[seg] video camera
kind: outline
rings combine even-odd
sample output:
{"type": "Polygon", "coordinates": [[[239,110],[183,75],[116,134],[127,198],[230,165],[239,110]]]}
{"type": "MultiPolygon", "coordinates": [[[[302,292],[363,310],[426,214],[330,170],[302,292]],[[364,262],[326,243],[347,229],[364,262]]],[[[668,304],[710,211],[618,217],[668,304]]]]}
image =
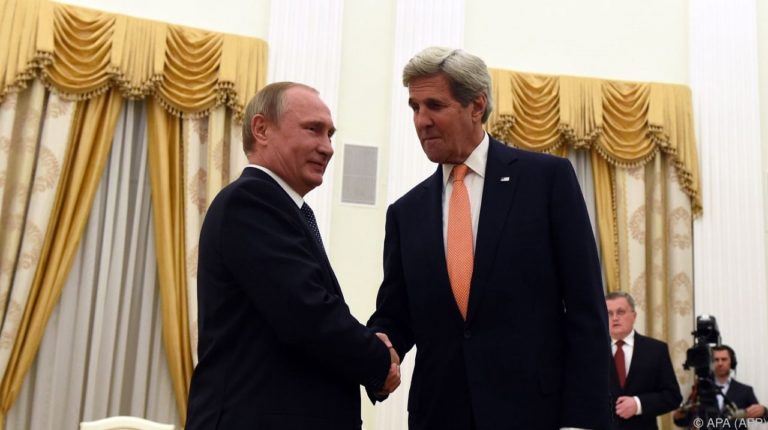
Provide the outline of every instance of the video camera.
{"type": "Polygon", "coordinates": [[[686,360],[683,365],[686,370],[693,368],[695,375],[699,378],[703,378],[714,379],[713,358],[712,347],[721,345],[721,339],[715,316],[705,315],[701,315],[696,317],[696,329],[692,334],[694,337],[694,345],[686,351],[686,360]]]}
{"type": "MultiPolygon", "coordinates": [[[[681,409],[695,418],[700,419],[699,423],[721,423],[729,419],[742,417],[744,411],[738,409],[728,401],[721,410],[716,396],[723,393],[715,381],[713,347],[721,346],[721,338],[715,317],[710,315],[701,315],[696,317],[696,329],[692,334],[694,338],[694,345],[686,351],[686,360],[683,366],[686,370],[693,369],[696,380],[691,395],[681,409]]],[[[715,429],[720,428],[704,425],[697,428],[715,429]]]]}

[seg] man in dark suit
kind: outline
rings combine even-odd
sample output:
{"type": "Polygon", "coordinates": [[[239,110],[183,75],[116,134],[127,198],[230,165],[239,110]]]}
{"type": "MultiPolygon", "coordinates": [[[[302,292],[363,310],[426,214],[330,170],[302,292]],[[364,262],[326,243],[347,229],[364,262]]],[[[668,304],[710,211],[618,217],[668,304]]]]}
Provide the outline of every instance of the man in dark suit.
{"type": "Polygon", "coordinates": [[[738,409],[743,411],[742,415],[748,418],[762,418],[768,421],[768,411],[765,406],[761,405],[757,399],[751,386],[741,383],[733,378],[732,373],[736,372],[737,364],[735,353],[732,348],[726,345],[712,346],[713,359],[715,367],[714,371],[716,379],[716,384],[721,387],[724,397],[719,399],[719,403],[729,404],[730,403],[738,409]]]}
{"type": "Polygon", "coordinates": [[[555,429],[565,427],[604,429],[608,422],[608,388],[609,358],[607,325],[596,246],[584,202],[573,169],[566,159],[511,148],[489,137],[482,128],[492,109],[490,77],[483,60],[464,51],[429,47],[410,60],[403,73],[403,82],[408,88],[414,123],[423,149],[429,159],[438,164],[436,172],[388,207],[384,253],[384,277],[369,326],[388,334],[400,357],[416,345],[417,353],[408,404],[410,429],[452,430],[555,429]]]}
{"type": "MultiPolygon", "coordinates": [[[[744,429],[748,428],[748,419],[760,419],[764,422],[768,422],[768,408],[760,404],[755,395],[753,388],[734,379],[732,375],[735,371],[738,364],[734,350],[725,344],[712,347],[712,357],[714,364],[715,383],[720,389],[723,395],[716,395],[718,406],[722,417],[731,418],[720,426],[724,428],[744,429]]],[[[690,427],[695,411],[690,409],[682,408],[674,412],[675,425],[683,427],[690,427]]],[[[695,399],[689,399],[685,404],[690,405],[695,403],[695,399]]]]}
{"type": "Polygon", "coordinates": [[[284,82],[268,85],[257,94],[247,107],[243,131],[244,150],[251,164],[243,172],[241,177],[218,193],[207,213],[200,236],[198,274],[199,360],[190,385],[187,430],[237,429],[312,430],[361,429],[359,385],[387,394],[399,384],[398,360],[384,336],[379,337],[352,317],[326,256],[313,214],[303,201],[303,196],[321,183],[323,174],[332,155],[331,136],[335,131],[329,110],[314,89],[300,84],[284,82]]]}
{"type": "Polygon", "coordinates": [[[657,416],[670,412],[679,406],[682,398],[666,343],[637,333],[634,329],[634,323],[636,319],[635,302],[630,294],[623,292],[615,292],[605,295],[613,355],[613,365],[616,371],[611,373],[611,396],[614,402],[613,428],[623,430],[646,430],[657,429],[657,416]]]}

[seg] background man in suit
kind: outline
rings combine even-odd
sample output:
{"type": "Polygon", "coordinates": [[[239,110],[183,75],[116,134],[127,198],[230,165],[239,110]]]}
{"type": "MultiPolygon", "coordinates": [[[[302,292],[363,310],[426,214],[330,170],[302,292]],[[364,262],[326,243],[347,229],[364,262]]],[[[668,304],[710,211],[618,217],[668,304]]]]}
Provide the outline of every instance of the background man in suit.
{"type": "MultiPolygon", "coordinates": [[[[726,399],[734,403],[737,408],[745,410],[746,417],[751,418],[757,418],[762,417],[768,419],[768,413],[765,406],[761,405],[757,399],[751,386],[741,383],[733,378],[732,373],[737,368],[737,364],[735,353],[732,348],[726,345],[713,346],[712,348],[715,367],[714,371],[716,379],[716,384],[722,387],[722,391],[726,399]]],[[[717,401],[722,404],[724,400],[722,397],[717,401]]]]}
{"type": "Polygon", "coordinates": [[[673,410],[679,406],[682,398],[666,343],[641,335],[634,330],[634,323],[636,319],[635,302],[630,294],[623,292],[614,292],[606,295],[606,300],[615,372],[611,372],[611,397],[615,400],[613,427],[617,429],[658,429],[656,417],[673,410]]]}
{"type": "Polygon", "coordinates": [[[198,275],[199,327],[199,363],[191,379],[187,430],[233,429],[328,430],[361,429],[359,383],[374,391],[391,392],[399,383],[398,359],[386,342],[352,317],[327,259],[314,217],[302,197],[322,182],[322,176],[333,153],[330,140],[335,130],[329,110],[314,89],[300,84],[284,82],[268,85],[248,104],[243,130],[244,149],[251,164],[243,171],[242,176],[219,193],[208,210],[200,236],[198,275]]]}
{"type": "Polygon", "coordinates": [[[384,253],[384,278],[369,325],[388,334],[400,357],[416,345],[417,352],[408,405],[410,428],[451,430],[555,429],[559,427],[604,428],[608,423],[608,334],[597,252],[584,201],[570,163],[565,159],[510,148],[488,136],[482,128],[492,109],[490,76],[482,59],[462,51],[436,47],[426,49],[410,60],[403,72],[403,84],[408,87],[415,128],[427,157],[438,165],[435,173],[388,207],[384,253]]]}
{"type": "MultiPolygon", "coordinates": [[[[735,371],[738,364],[734,350],[725,344],[712,347],[714,367],[715,382],[720,388],[725,397],[717,395],[718,406],[721,411],[726,411],[726,405],[729,405],[737,410],[739,417],[748,418],[761,418],[768,421],[768,411],[765,406],[761,405],[755,396],[753,388],[734,379],[732,375],[735,371]]],[[[684,427],[690,426],[694,411],[681,409],[674,412],[675,424],[684,427]]],[[[736,420],[729,424],[727,428],[748,428],[746,420],[736,420]]],[[[690,399],[685,403],[690,404],[695,402],[690,399]]]]}

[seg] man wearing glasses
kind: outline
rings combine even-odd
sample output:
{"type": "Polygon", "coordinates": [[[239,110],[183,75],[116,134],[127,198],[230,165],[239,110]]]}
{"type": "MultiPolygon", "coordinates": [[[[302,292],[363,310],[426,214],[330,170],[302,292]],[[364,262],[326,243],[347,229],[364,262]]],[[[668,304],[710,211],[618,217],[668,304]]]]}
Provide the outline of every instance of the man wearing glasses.
{"type": "Polygon", "coordinates": [[[666,343],[637,333],[633,328],[636,316],[634,299],[628,293],[620,292],[606,294],[609,327],[615,372],[611,372],[610,389],[613,406],[612,428],[618,430],[631,429],[635,430],[658,429],[656,417],[677,408],[682,399],[666,343]]]}

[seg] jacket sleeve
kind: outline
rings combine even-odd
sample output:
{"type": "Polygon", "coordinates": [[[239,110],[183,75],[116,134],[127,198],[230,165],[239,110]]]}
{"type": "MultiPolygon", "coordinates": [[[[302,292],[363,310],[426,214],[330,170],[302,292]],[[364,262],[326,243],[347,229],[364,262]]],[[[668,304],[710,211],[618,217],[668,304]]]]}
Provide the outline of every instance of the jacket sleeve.
{"type": "Polygon", "coordinates": [[[319,366],[326,366],[335,373],[375,389],[380,389],[386,378],[390,362],[388,350],[373,332],[355,319],[341,296],[333,293],[334,289],[327,272],[331,270],[326,262],[317,258],[311,237],[298,212],[276,186],[265,182],[256,186],[242,187],[225,202],[224,218],[219,227],[220,242],[217,247],[237,285],[244,286],[244,292],[255,308],[274,332],[278,340],[304,354],[316,358],[319,366]]]}
{"type": "Polygon", "coordinates": [[[667,345],[660,342],[654,355],[656,361],[655,366],[656,374],[653,378],[657,381],[653,391],[645,393],[640,393],[636,394],[640,400],[642,405],[644,415],[658,416],[673,410],[679,406],[682,400],[679,385],[676,378],[667,345]]]}
{"type": "Polygon", "coordinates": [[[560,420],[563,427],[592,428],[604,428],[609,420],[609,398],[610,342],[601,273],[595,241],[583,196],[571,164],[565,159],[554,159],[550,194],[552,245],[554,262],[565,310],[562,337],[565,350],[561,416],[560,420]]]}

